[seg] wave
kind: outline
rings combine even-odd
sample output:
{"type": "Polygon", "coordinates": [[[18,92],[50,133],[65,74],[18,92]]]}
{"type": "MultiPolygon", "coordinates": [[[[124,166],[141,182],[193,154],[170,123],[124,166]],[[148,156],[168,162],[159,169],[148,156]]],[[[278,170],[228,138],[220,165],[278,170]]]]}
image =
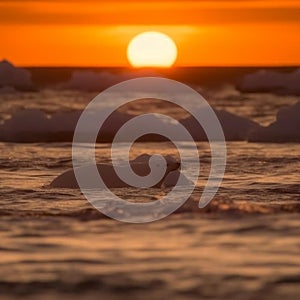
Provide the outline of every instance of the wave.
{"type": "Polygon", "coordinates": [[[300,117],[299,119],[300,113],[300,101],[294,105],[280,109],[277,114],[277,118],[275,122],[271,124],[267,127],[262,127],[258,129],[251,133],[249,137],[249,141],[254,142],[300,142],[300,117]]]}
{"type": "MultiPolygon", "coordinates": [[[[71,142],[73,139],[73,134],[82,111],[81,110],[56,113],[50,116],[38,109],[26,109],[15,112],[10,119],[5,120],[0,126],[0,140],[8,142],[71,142]]],[[[279,110],[277,114],[276,121],[268,126],[264,127],[246,118],[235,115],[224,110],[214,110],[218,118],[223,129],[226,141],[272,142],[278,143],[283,142],[300,142],[300,101],[292,106],[285,107],[279,110]]],[[[137,116],[129,113],[121,112],[117,110],[113,112],[103,124],[98,136],[97,142],[111,142],[118,131],[123,125],[137,116]]],[[[142,124],[145,128],[149,128],[148,132],[154,131],[159,131],[163,128],[177,136],[178,141],[186,140],[178,134],[178,123],[170,120],[159,115],[153,114],[149,119],[142,124]]],[[[206,141],[207,139],[205,132],[194,117],[181,118],[177,121],[188,130],[195,141],[206,141]]],[[[149,142],[166,141],[166,138],[155,134],[147,134],[139,139],[140,142],[149,142]]],[[[106,108],[97,112],[100,118],[106,114],[106,108]]],[[[131,139],[126,134],[121,139],[125,142],[131,139]]]]}
{"type": "Polygon", "coordinates": [[[246,75],[244,77],[240,84],[237,85],[237,89],[243,92],[266,92],[289,95],[300,95],[300,83],[299,85],[300,77],[300,68],[288,73],[278,72],[270,70],[260,70],[254,73],[246,75]]]}
{"type": "MultiPolygon", "coordinates": [[[[82,111],[60,112],[49,116],[43,111],[36,109],[24,109],[16,112],[0,126],[0,140],[8,142],[72,142],[74,131],[82,111]]],[[[247,119],[222,110],[215,110],[217,116],[224,131],[225,137],[227,141],[246,140],[251,132],[260,128],[260,125],[247,119]]],[[[118,131],[124,124],[135,117],[135,115],[118,111],[114,111],[103,124],[99,133],[97,142],[111,142],[118,131]]],[[[149,128],[148,132],[154,131],[159,131],[162,127],[177,136],[178,141],[186,139],[178,134],[178,123],[158,115],[154,114],[142,124],[145,128],[149,128]]],[[[178,122],[185,126],[192,136],[195,141],[207,141],[205,133],[202,128],[193,117],[181,119],[178,122]]],[[[155,134],[147,134],[139,139],[139,141],[147,142],[156,141],[166,141],[166,138],[155,134]]],[[[100,118],[105,114],[106,110],[105,108],[98,112],[100,118]]],[[[125,135],[122,141],[127,141],[131,139],[125,135]]]]}
{"type": "Polygon", "coordinates": [[[14,90],[14,88],[18,90],[32,90],[33,88],[33,84],[31,78],[31,73],[28,71],[24,69],[16,67],[13,64],[6,60],[2,60],[4,61],[0,61],[0,86],[1,90],[5,92],[10,91],[10,92],[14,90]]]}
{"type": "Polygon", "coordinates": [[[121,82],[127,80],[138,77],[157,76],[158,74],[152,71],[143,71],[145,70],[127,72],[115,73],[106,71],[100,72],[91,71],[87,70],[77,70],[72,73],[70,80],[59,85],[58,87],[62,89],[72,89],[91,92],[96,91],[103,90],[111,86],[121,82]]]}

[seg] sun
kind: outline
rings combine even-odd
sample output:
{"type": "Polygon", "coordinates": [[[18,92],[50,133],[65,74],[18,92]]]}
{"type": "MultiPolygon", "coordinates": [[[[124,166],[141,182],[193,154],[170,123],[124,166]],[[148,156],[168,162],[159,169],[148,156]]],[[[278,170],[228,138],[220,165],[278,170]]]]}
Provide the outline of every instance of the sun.
{"type": "Polygon", "coordinates": [[[174,41],[167,35],[160,32],[150,31],[141,33],[135,36],[130,42],[127,49],[127,56],[130,63],[133,67],[171,67],[175,63],[177,56],[177,47],[174,41]]]}

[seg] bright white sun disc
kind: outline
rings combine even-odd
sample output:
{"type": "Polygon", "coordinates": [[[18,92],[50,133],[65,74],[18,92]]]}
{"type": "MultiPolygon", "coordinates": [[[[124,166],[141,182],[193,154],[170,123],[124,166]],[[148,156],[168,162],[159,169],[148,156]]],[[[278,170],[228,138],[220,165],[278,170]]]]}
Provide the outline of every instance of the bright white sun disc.
{"type": "Polygon", "coordinates": [[[141,33],[134,37],[130,42],[127,49],[127,53],[128,59],[130,63],[133,67],[171,67],[174,63],[177,57],[177,47],[175,43],[168,35],[158,32],[152,31],[141,33]]]}

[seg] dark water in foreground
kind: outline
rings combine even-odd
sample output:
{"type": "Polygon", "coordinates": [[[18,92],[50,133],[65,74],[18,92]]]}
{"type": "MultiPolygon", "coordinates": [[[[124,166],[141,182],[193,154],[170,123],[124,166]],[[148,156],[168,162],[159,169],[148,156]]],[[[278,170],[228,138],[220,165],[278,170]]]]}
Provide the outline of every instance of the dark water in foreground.
{"type": "MultiPolygon", "coordinates": [[[[220,190],[211,204],[203,210],[198,209],[197,204],[210,167],[209,149],[207,143],[198,143],[202,171],[196,190],[186,205],[167,218],[157,222],[137,225],[122,223],[106,218],[91,206],[78,190],[52,189],[47,186],[56,176],[71,167],[71,144],[65,143],[49,144],[18,144],[0,143],[0,299],[168,299],[298,299],[300,295],[300,184],[299,179],[300,159],[300,144],[259,144],[243,142],[231,142],[227,144],[228,156],[226,174],[220,190]]],[[[297,98],[268,95],[241,95],[229,88],[210,96],[214,105],[219,108],[223,108],[266,125],[273,121],[279,107],[297,102],[297,98]]],[[[91,94],[66,91],[43,91],[36,93],[1,95],[1,119],[21,108],[40,108],[50,113],[72,109],[81,109],[92,98],[91,94]]],[[[138,191],[131,189],[119,189],[117,194],[133,201],[153,201],[169,191],[163,190],[138,191]]],[[[178,154],[168,143],[136,144],[131,154],[134,157],[142,153],[178,154]]],[[[98,144],[97,156],[100,162],[109,162],[109,144],[98,144]]],[[[183,151],[189,152],[189,143],[183,143],[183,151]]]]}
{"type": "MultiPolygon", "coordinates": [[[[1,272],[0,289],[4,299],[23,297],[29,299],[52,299],[56,297],[67,299],[142,299],[201,299],[206,297],[213,299],[296,299],[300,292],[300,221],[299,216],[300,206],[299,163],[300,144],[249,144],[244,142],[228,143],[228,157],[227,172],[220,191],[209,207],[203,210],[197,209],[197,203],[206,175],[200,178],[196,192],[184,207],[165,219],[154,223],[137,225],[121,223],[106,218],[93,208],[77,190],[51,189],[47,186],[54,177],[71,166],[70,144],[1,144],[1,170],[0,223],[1,247],[0,266],[1,272]]],[[[139,192],[127,189],[116,192],[132,200],[152,200],[166,191],[156,190],[139,192]]],[[[168,143],[156,144],[137,144],[133,156],[144,152],[170,152],[168,143]]],[[[209,168],[208,145],[201,143],[199,149],[204,174],[209,168]]],[[[103,162],[107,160],[108,145],[98,145],[97,153],[103,162]]]]}

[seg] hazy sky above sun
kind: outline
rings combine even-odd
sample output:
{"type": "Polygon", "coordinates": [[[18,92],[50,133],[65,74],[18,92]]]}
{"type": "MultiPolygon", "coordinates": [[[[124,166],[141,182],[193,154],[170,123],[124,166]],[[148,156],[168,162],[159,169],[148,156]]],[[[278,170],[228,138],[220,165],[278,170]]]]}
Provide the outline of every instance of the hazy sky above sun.
{"type": "Polygon", "coordinates": [[[168,35],[176,42],[178,49],[177,66],[219,65],[300,65],[300,0],[208,0],[193,1],[147,0],[141,1],[103,0],[0,0],[0,58],[6,58],[18,65],[108,66],[127,66],[126,49],[130,41],[135,35],[144,31],[160,31],[168,35]]]}

